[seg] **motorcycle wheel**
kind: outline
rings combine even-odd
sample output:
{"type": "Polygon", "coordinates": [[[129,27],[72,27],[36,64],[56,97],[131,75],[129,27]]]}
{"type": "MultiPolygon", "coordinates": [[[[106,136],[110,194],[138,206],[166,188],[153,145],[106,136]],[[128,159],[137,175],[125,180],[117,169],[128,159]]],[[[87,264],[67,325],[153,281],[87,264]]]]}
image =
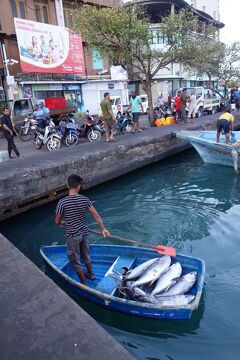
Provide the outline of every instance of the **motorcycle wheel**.
{"type": "Polygon", "coordinates": [[[121,134],[121,130],[119,126],[117,124],[116,129],[116,133],[117,135],[121,134]]]}
{"type": "Polygon", "coordinates": [[[69,135],[71,134],[67,135],[67,138],[66,136],[65,142],[68,147],[74,145],[76,145],[77,144],[79,139],[77,135],[75,134],[73,134],[69,135]]]}
{"type": "Polygon", "coordinates": [[[35,145],[37,149],[41,149],[42,147],[42,141],[38,138],[36,138],[36,140],[35,145]]]}
{"type": "Polygon", "coordinates": [[[61,146],[61,141],[56,137],[52,137],[47,141],[46,145],[49,152],[50,151],[59,150],[61,146]]]}
{"type": "Polygon", "coordinates": [[[125,125],[122,130],[124,134],[129,133],[133,131],[133,125],[130,123],[129,123],[125,125]]]}
{"type": "Polygon", "coordinates": [[[87,137],[90,142],[99,141],[101,140],[102,135],[99,131],[95,130],[90,131],[92,130],[90,130],[87,135],[87,137]]]}
{"type": "Polygon", "coordinates": [[[31,137],[29,129],[26,135],[25,130],[26,129],[21,129],[19,133],[19,136],[22,141],[29,141],[31,137]]]}

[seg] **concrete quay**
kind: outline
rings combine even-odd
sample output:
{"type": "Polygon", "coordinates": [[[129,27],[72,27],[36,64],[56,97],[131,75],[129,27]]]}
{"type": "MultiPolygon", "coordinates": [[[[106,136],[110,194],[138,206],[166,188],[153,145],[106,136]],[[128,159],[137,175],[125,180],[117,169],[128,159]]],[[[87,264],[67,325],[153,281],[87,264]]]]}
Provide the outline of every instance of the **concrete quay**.
{"type": "Polygon", "coordinates": [[[0,271],[1,275],[0,280],[0,321],[1,327],[0,336],[1,360],[80,360],[96,360],[96,358],[104,360],[134,360],[132,356],[83,310],[69,296],[8,241],[5,237],[0,234],[0,271]]]}
{"type": "Polygon", "coordinates": [[[135,134],[119,135],[116,142],[112,143],[107,143],[103,140],[96,143],[91,143],[85,142],[76,146],[68,148],[63,148],[58,151],[52,152],[45,150],[35,150],[33,143],[19,143],[24,158],[1,162],[0,167],[0,220],[8,218],[33,207],[39,205],[52,201],[64,195],[66,191],[66,179],[72,173],[79,173],[85,180],[89,188],[149,164],[168,157],[190,148],[190,144],[184,141],[176,139],[174,131],[185,129],[197,130],[203,127],[208,129],[216,127],[216,122],[219,116],[217,114],[213,116],[205,116],[196,120],[194,125],[182,126],[175,124],[158,128],[154,127],[146,129],[143,132],[135,134]]]}

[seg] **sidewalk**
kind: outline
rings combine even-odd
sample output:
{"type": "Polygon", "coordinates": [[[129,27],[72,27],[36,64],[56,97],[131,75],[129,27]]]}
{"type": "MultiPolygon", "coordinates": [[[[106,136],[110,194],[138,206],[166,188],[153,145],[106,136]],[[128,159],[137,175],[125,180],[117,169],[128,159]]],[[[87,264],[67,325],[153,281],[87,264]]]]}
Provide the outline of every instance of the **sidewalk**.
{"type": "MultiPolygon", "coordinates": [[[[203,124],[207,125],[208,123],[213,121],[217,121],[219,114],[213,115],[207,115],[195,120],[195,125],[190,124],[186,126],[184,125],[179,125],[175,124],[167,126],[163,126],[159,128],[155,127],[149,127],[148,116],[144,115],[140,117],[140,126],[144,129],[143,132],[134,134],[121,134],[116,137],[116,146],[127,140],[128,138],[130,142],[132,138],[138,138],[143,137],[147,134],[157,134],[160,136],[169,134],[173,131],[177,131],[183,129],[193,129],[201,127],[203,124]]],[[[45,147],[40,150],[37,150],[34,143],[30,141],[23,142],[19,138],[15,138],[15,142],[18,149],[21,154],[26,158],[34,156],[39,157],[45,156],[50,153],[48,151],[45,147]]],[[[100,142],[94,143],[90,143],[84,139],[80,139],[78,144],[71,148],[74,148],[75,152],[79,152],[83,146],[85,147],[89,147],[89,152],[94,146],[94,150],[99,143],[105,142],[105,138],[104,135],[100,142]]],[[[7,144],[5,138],[0,138],[0,151],[7,151],[7,144]]],[[[60,156],[62,152],[67,152],[71,149],[64,146],[62,148],[54,153],[60,156]]],[[[17,159],[15,161],[14,159],[9,161],[16,163],[17,159]]]]}

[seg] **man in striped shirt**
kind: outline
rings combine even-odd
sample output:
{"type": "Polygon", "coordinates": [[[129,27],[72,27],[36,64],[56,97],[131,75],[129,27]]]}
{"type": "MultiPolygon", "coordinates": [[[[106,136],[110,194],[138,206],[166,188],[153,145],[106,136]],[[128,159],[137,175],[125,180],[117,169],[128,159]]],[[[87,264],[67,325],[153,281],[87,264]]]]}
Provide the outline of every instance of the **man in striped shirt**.
{"type": "Polygon", "coordinates": [[[77,274],[82,284],[87,285],[86,278],[80,260],[81,258],[87,268],[87,272],[86,276],[93,281],[95,277],[92,268],[91,260],[89,252],[88,237],[88,228],[86,220],[86,213],[89,211],[98,224],[104,237],[110,236],[110,232],[106,229],[100,216],[88,198],[80,194],[79,193],[84,180],[79,176],[75,174],[70,175],[68,178],[68,183],[69,195],[59,201],[56,208],[55,223],[61,226],[65,226],[66,233],[67,251],[68,258],[72,265],[74,270],[77,274]],[[64,222],[62,219],[64,215],[64,222]]]}

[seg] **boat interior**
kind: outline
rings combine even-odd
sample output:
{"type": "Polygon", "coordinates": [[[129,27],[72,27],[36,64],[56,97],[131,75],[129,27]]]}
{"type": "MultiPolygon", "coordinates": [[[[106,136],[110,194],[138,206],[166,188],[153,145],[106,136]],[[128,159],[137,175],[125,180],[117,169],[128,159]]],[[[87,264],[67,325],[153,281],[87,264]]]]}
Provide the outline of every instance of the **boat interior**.
{"type": "MultiPolygon", "coordinates": [[[[120,282],[120,275],[124,273],[123,267],[134,268],[146,261],[159,256],[156,251],[152,250],[135,247],[123,246],[99,245],[90,245],[90,249],[93,269],[95,276],[95,280],[88,280],[88,285],[93,289],[109,295],[114,295],[120,282]]],[[[78,282],[80,282],[67,257],[66,246],[48,246],[41,249],[42,252],[51,264],[70,278],[78,282]]],[[[172,264],[178,261],[182,264],[182,275],[192,271],[198,271],[198,279],[193,288],[189,290],[188,294],[196,295],[201,275],[203,270],[201,262],[197,259],[181,255],[177,255],[177,257],[172,259],[172,264]]],[[[86,271],[85,265],[84,270],[86,271]]]]}

